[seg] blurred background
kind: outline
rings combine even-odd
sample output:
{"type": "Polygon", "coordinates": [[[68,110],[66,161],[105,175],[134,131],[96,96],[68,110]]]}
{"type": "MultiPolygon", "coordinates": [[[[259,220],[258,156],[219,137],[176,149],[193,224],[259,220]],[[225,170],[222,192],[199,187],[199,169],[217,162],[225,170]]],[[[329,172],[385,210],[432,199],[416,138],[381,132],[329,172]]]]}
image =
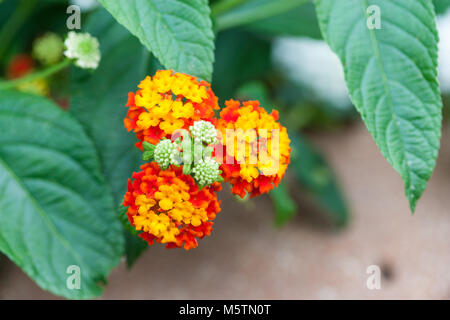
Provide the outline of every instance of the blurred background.
{"type": "MultiPolygon", "coordinates": [[[[212,86],[221,103],[233,95],[241,99],[258,99],[266,109],[277,108],[292,140],[292,161],[283,184],[269,195],[254,199],[238,200],[225,191],[221,192],[222,210],[215,221],[214,233],[202,240],[196,250],[167,250],[162,246],[150,246],[131,267],[124,261],[111,274],[102,299],[116,299],[384,299],[413,298],[450,299],[450,242],[450,146],[448,118],[444,117],[442,146],[435,171],[414,215],[411,215],[400,177],[382,156],[349,99],[339,60],[321,38],[312,3],[307,3],[269,18],[260,15],[256,18],[240,8],[221,14],[215,0],[210,2],[216,18],[216,57],[212,86]],[[369,276],[366,271],[370,265],[380,266],[382,276],[380,290],[369,290],[365,284],[369,276]]],[[[0,78],[17,78],[52,63],[41,59],[37,45],[43,38],[63,38],[66,33],[66,1],[47,0],[37,5],[22,6],[18,0],[4,0],[0,5],[0,78]],[[24,22],[18,27],[8,18],[15,15],[24,22]]],[[[0,299],[52,299],[56,297],[41,290],[17,267],[5,257],[0,256],[0,299]]],[[[17,89],[51,97],[64,109],[70,109],[71,101],[83,81],[84,74],[61,72],[49,79],[30,84],[17,89]]],[[[439,73],[446,114],[450,99],[450,13],[442,7],[437,20],[440,38],[439,73]]],[[[99,31],[92,16],[108,20],[109,15],[93,1],[70,1],[82,7],[82,30],[99,31]]],[[[98,35],[103,57],[108,64],[108,40],[98,35]]],[[[126,100],[126,91],[117,93],[112,103],[122,107],[126,100]]],[[[154,57],[148,65],[147,73],[151,74],[160,66],[154,57]]],[[[131,41],[127,36],[123,38],[123,43],[131,41]]],[[[141,56],[136,53],[136,66],[141,56]]]]}

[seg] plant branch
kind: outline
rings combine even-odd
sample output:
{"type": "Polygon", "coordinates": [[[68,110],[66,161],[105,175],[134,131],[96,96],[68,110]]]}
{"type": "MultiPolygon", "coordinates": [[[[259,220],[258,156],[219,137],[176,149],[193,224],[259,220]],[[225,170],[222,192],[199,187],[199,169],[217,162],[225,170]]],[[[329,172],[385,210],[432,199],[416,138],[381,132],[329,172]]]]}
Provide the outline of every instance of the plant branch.
{"type": "Polygon", "coordinates": [[[45,78],[55,73],[56,73],[70,65],[73,62],[67,58],[60,63],[43,70],[25,76],[20,78],[8,81],[4,81],[0,82],[0,90],[4,90],[14,88],[22,83],[29,82],[39,79],[45,78]]]}
{"type": "Polygon", "coordinates": [[[249,24],[270,17],[281,14],[309,2],[311,0],[296,0],[277,2],[281,0],[276,0],[272,1],[269,1],[260,5],[246,8],[241,10],[237,10],[234,12],[224,12],[215,17],[217,31],[220,31],[231,28],[249,24]]]}

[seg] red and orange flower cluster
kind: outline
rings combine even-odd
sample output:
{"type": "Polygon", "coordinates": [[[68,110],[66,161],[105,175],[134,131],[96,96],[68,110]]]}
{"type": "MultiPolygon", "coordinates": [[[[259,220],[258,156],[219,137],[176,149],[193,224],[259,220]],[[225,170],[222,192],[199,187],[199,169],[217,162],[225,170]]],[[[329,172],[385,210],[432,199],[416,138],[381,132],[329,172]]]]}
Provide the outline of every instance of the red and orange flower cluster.
{"type": "MultiPolygon", "coordinates": [[[[198,80],[194,77],[169,70],[158,71],[153,77],[148,76],[138,85],[139,89],[136,93],[130,92],[127,105],[128,112],[124,122],[126,128],[135,132],[139,142],[135,145],[142,150],[144,141],[154,145],[166,138],[170,139],[173,133],[178,129],[189,130],[195,121],[204,120],[212,123],[222,135],[218,145],[225,155],[220,167],[224,180],[233,186],[232,192],[243,197],[248,193],[253,196],[268,192],[281,181],[288,165],[290,152],[289,140],[286,130],[278,121],[278,114],[275,110],[269,115],[256,101],[240,102],[232,100],[226,102],[218,120],[214,116],[214,110],[218,109],[218,100],[207,82],[198,80]],[[254,134],[245,134],[230,138],[226,129],[249,131],[254,134]],[[264,155],[254,163],[247,163],[252,157],[252,150],[256,150],[260,146],[257,156],[264,155]]],[[[220,209],[220,202],[217,198],[217,192],[222,189],[220,183],[216,182],[201,188],[190,174],[184,174],[181,166],[170,165],[165,171],[155,161],[142,165],[140,172],[134,172],[129,182],[123,205],[128,208],[127,214],[131,225],[140,231],[139,235],[150,244],[157,242],[166,244],[167,248],[183,247],[188,250],[198,246],[197,238],[201,239],[211,233],[213,221],[220,209]]]]}
{"type": "Polygon", "coordinates": [[[221,188],[220,183],[215,183],[200,190],[191,176],[183,174],[180,167],[171,166],[168,170],[161,170],[157,163],[151,162],[141,166],[142,171],[133,174],[128,186],[123,205],[128,207],[128,216],[131,224],[135,226],[138,231],[142,231],[139,235],[151,245],[155,240],[160,243],[166,243],[168,248],[181,247],[188,249],[197,247],[197,237],[201,239],[205,236],[209,235],[212,229],[212,221],[220,210],[219,202],[216,194],[221,188]]]}
{"type": "Polygon", "coordinates": [[[200,120],[214,121],[214,110],[219,109],[218,103],[218,99],[210,88],[210,84],[204,81],[198,82],[196,78],[192,76],[180,73],[174,73],[170,70],[159,70],[153,77],[147,76],[138,86],[139,90],[135,93],[129,92],[127,107],[129,108],[124,123],[128,131],[134,130],[139,140],[137,147],[142,149],[142,142],[146,141],[152,144],[158,143],[162,138],[166,138],[170,139],[173,132],[178,129],[188,129],[195,121],[200,120]]]}

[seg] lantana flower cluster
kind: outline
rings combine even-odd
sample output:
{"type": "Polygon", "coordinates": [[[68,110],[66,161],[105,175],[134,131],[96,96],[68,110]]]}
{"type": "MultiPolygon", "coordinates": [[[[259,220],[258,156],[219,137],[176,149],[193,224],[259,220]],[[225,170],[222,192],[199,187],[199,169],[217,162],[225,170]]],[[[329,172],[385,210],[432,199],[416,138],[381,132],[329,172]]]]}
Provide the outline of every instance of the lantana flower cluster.
{"type": "Polygon", "coordinates": [[[217,192],[222,189],[221,184],[227,182],[232,185],[231,192],[243,197],[247,194],[254,196],[268,192],[281,181],[289,163],[290,147],[286,129],[278,121],[278,114],[275,110],[268,114],[256,101],[240,102],[232,100],[226,101],[226,107],[220,113],[220,118],[215,118],[215,110],[219,109],[218,99],[213,92],[209,83],[198,80],[192,76],[167,70],[160,70],[152,77],[148,76],[138,85],[139,91],[129,93],[127,105],[128,111],[124,121],[125,128],[135,133],[138,140],[136,146],[143,151],[143,158],[147,163],[141,166],[141,171],[134,173],[129,181],[123,204],[127,209],[127,215],[130,223],[139,232],[139,236],[151,245],[155,242],[166,244],[167,249],[184,247],[187,251],[198,246],[198,240],[210,234],[212,230],[213,221],[220,210],[220,202],[217,198],[217,192]],[[230,137],[228,130],[238,134],[230,137]]]}
{"type": "Polygon", "coordinates": [[[129,108],[124,122],[126,127],[129,131],[133,130],[136,134],[139,141],[136,146],[142,149],[142,142],[146,141],[152,144],[158,143],[162,138],[166,138],[170,139],[173,133],[178,129],[188,129],[195,121],[204,120],[214,122],[214,110],[219,109],[218,103],[218,99],[210,88],[210,84],[204,81],[198,81],[195,77],[180,73],[174,73],[170,70],[162,70],[157,72],[153,77],[147,76],[138,86],[139,90],[135,93],[129,92],[127,107],[129,108]]]}
{"type": "Polygon", "coordinates": [[[166,244],[168,248],[183,247],[187,250],[197,247],[197,238],[202,238],[210,234],[212,229],[212,221],[220,210],[220,203],[217,199],[217,193],[221,188],[220,183],[214,183],[201,189],[196,184],[192,176],[183,174],[181,167],[171,166],[166,170],[162,170],[155,161],[142,165],[140,172],[133,173],[132,178],[129,182],[123,205],[128,207],[127,214],[130,222],[138,231],[142,231],[139,235],[151,245],[154,241],[166,244]]]}
{"type": "Polygon", "coordinates": [[[227,148],[224,163],[222,167],[224,179],[232,185],[232,193],[243,197],[248,193],[253,197],[268,192],[279,184],[284,175],[290,160],[290,141],[286,129],[278,122],[279,116],[275,109],[269,115],[264,108],[260,107],[258,101],[249,101],[241,103],[234,100],[225,101],[226,106],[220,113],[220,118],[217,125],[222,134],[222,144],[227,148]],[[229,129],[236,134],[230,135],[226,134],[229,129]],[[232,145],[231,151],[227,146],[232,145]]]}

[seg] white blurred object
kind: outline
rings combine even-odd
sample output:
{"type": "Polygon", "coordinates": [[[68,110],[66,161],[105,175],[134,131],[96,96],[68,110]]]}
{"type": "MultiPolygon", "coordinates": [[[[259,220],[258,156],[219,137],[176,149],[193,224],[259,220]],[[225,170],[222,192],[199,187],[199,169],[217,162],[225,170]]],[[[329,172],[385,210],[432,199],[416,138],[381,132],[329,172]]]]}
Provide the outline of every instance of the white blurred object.
{"type": "Polygon", "coordinates": [[[97,7],[99,4],[97,0],[70,0],[70,4],[79,6],[80,7],[82,11],[88,11],[93,9],[97,7]]]}
{"type": "MultiPolygon", "coordinates": [[[[339,108],[346,108],[350,103],[344,77],[343,69],[339,60],[324,41],[305,38],[282,37],[275,40],[272,55],[275,65],[279,67],[294,82],[311,89],[314,94],[321,99],[339,108]]],[[[450,93],[450,10],[444,15],[437,17],[437,25],[440,39],[439,46],[439,79],[442,92],[446,93],[450,93]]]]}
{"type": "Polygon", "coordinates": [[[437,17],[437,25],[440,39],[439,46],[439,79],[442,93],[450,93],[450,10],[445,15],[437,17]]]}
{"type": "Polygon", "coordinates": [[[308,88],[316,95],[325,102],[329,103],[338,108],[345,108],[352,104],[348,96],[348,91],[345,83],[343,70],[339,60],[324,41],[305,38],[299,38],[283,37],[275,40],[272,53],[275,65],[285,72],[292,81],[308,88]]]}

